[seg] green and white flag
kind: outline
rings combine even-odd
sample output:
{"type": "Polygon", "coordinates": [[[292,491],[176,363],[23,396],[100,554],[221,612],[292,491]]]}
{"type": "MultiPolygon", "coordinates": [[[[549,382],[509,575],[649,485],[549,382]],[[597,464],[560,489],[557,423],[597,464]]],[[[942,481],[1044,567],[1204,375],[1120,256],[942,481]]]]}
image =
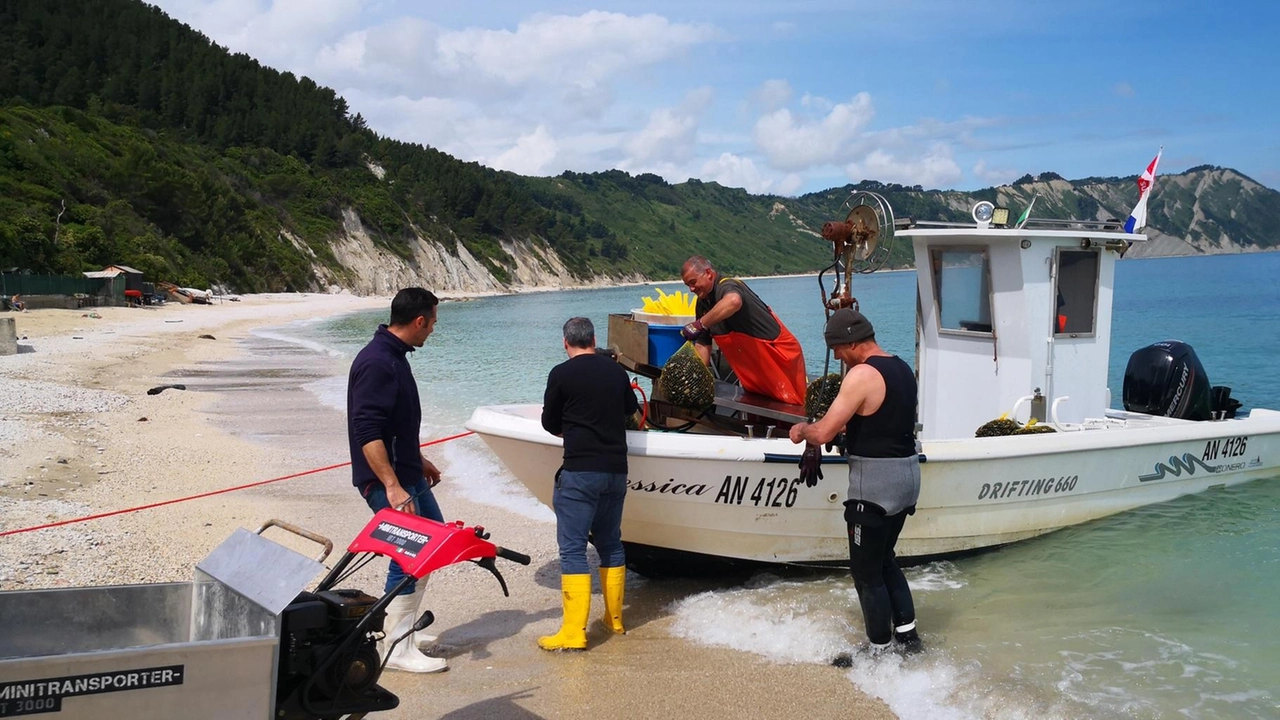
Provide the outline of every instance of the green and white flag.
{"type": "Polygon", "coordinates": [[[1032,209],[1039,196],[1040,195],[1036,194],[1026,209],[1019,217],[1016,224],[1016,229],[1021,229],[1028,220],[1032,209]]]}

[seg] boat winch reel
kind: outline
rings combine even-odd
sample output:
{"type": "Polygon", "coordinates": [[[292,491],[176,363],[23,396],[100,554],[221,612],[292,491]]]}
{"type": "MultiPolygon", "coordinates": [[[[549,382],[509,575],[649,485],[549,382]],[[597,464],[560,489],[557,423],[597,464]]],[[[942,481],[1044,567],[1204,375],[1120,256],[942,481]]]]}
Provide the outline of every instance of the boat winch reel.
{"type": "Polygon", "coordinates": [[[854,191],[841,208],[846,211],[846,220],[826,222],[822,228],[822,237],[833,243],[833,264],[837,269],[837,283],[826,303],[829,310],[856,306],[856,300],[852,297],[850,287],[853,274],[866,274],[881,269],[890,256],[894,238],[894,218],[891,206],[883,196],[870,191],[854,191]]]}

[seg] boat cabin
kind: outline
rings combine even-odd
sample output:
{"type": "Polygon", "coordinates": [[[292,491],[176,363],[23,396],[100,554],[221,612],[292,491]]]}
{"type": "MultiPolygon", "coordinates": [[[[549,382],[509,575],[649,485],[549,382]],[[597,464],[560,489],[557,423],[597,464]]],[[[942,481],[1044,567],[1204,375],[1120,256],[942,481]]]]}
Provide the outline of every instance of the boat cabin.
{"type": "Polygon", "coordinates": [[[1030,221],[1019,227],[1003,227],[982,218],[991,216],[975,208],[975,225],[918,222],[895,234],[913,244],[918,280],[917,329],[917,373],[919,381],[920,439],[972,438],[978,427],[1016,409],[1015,419],[1026,423],[1030,416],[1064,427],[1104,416],[1110,402],[1108,375],[1115,262],[1134,241],[1145,241],[1145,236],[1125,233],[1117,222],[1030,221]]]}

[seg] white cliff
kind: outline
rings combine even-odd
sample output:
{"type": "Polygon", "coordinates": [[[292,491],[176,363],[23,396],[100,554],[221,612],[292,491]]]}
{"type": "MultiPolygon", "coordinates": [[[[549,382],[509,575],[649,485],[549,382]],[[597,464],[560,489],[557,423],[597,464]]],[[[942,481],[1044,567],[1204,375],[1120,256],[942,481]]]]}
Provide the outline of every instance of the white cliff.
{"type": "MultiPolygon", "coordinates": [[[[451,232],[444,230],[444,237],[436,237],[415,226],[413,240],[408,243],[408,258],[392,251],[375,241],[355,211],[349,208],[343,211],[343,233],[331,243],[333,254],[343,270],[335,272],[317,260],[312,263],[318,286],[344,288],[356,294],[391,294],[406,286],[420,286],[443,292],[466,293],[487,293],[607,285],[619,281],[609,277],[596,277],[586,281],[574,275],[552,248],[534,239],[501,241],[500,245],[510,261],[502,267],[510,279],[506,282],[500,281],[485,263],[473,255],[451,232]]],[[[643,277],[638,276],[618,279],[631,282],[644,281],[643,277]]],[[[297,246],[296,238],[285,236],[297,246]]]]}

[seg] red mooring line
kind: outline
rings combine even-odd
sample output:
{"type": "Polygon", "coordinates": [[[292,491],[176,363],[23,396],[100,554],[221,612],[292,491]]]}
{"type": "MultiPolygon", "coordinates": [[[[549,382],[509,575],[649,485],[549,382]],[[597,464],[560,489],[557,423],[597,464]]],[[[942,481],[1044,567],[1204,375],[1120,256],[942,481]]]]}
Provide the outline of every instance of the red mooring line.
{"type": "MultiPolygon", "coordinates": [[[[319,473],[348,466],[351,462],[345,462],[256,482],[159,502],[72,519],[58,521],[36,526],[0,532],[0,538],[13,535],[88,521],[155,508],[260,486],[281,481],[319,473]]],[[[419,447],[426,447],[462,438],[475,433],[470,431],[423,443],[419,447]]]]}

